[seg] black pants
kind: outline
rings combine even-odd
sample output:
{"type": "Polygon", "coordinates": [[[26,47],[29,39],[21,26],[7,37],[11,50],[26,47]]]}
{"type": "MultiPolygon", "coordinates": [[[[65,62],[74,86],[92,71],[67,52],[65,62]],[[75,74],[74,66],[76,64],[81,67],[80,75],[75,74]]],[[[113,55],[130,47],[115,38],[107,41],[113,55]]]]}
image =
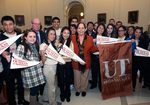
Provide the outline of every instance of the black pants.
{"type": "Polygon", "coordinates": [[[71,62],[67,62],[65,63],[67,64],[63,65],[58,64],[58,70],[59,82],[61,95],[59,96],[62,98],[69,98],[71,94],[70,89],[70,79],[71,73],[72,63],[71,62]]]}
{"type": "Polygon", "coordinates": [[[97,79],[99,75],[99,88],[101,88],[101,78],[100,69],[100,65],[99,58],[92,54],[91,57],[92,61],[91,66],[92,64],[91,68],[92,72],[92,77],[93,83],[92,81],[92,86],[97,87],[97,79]]]}
{"type": "Polygon", "coordinates": [[[21,70],[17,71],[13,70],[6,71],[8,70],[4,70],[4,73],[5,77],[4,77],[6,84],[6,88],[7,96],[9,103],[9,104],[16,105],[15,98],[15,91],[14,93],[15,85],[15,79],[17,79],[17,87],[18,93],[17,91],[18,97],[18,101],[20,101],[24,99],[24,91],[23,84],[21,76],[21,70]]]}
{"type": "Polygon", "coordinates": [[[32,88],[30,88],[30,95],[32,96],[36,96],[37,95],[39,90],[40,90],[40,85],[32,88]]]}

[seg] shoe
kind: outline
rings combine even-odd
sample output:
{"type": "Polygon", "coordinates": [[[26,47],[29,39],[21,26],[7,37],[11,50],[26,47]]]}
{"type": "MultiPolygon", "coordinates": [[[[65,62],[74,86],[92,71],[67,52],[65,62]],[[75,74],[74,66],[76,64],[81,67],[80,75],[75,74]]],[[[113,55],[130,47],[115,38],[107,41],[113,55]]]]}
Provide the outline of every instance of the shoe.
{"type": "Polygon", "coordinates": [[[80,95],[80,92],[76,92],[75,95],[78,96],[80,95]]]}
{"type": "Polygon", "coordinates": [[[70,97],[65,99],[67,100],[65,101],[70,102],[70,97]]]}
{"type": "Polygon", "coordinates": [[[62,105],[62,103],[61,102],[57,102],[57,105],[62,105]]]}
{"type": "Polygon", "coordinates": [[[61,96],[61,102],[64,102],[65,98],[62,98],[61,96]]]}
{"type": "Polygon", "coordinates": [[[25,105],[29,105],[30,103],[29,102],[25,100],[21,100],[21,102],[19,99],[18,104],[18,105],[21,104],[25,105]]]}
{"type": "Polygon", "coordinates": [[[91,80],[89,80],[89,83],[92,84],[94,82],[91,80]]]}
{"type": "Polygon", "coordinates": [[[91,85],[90,89],[93,89],[97,87],[98,86],[93,86],[91,85]]]}
{"type": "Polygon", "coordinates": [[[85,97],[86,96],[86,92],[82,92],[82,97],[85,97]]]}
{"type": "Polygon", "coordinates": [[[143,84],[142,88],[146,88],[148,86],[144,85],[143,84]]]}

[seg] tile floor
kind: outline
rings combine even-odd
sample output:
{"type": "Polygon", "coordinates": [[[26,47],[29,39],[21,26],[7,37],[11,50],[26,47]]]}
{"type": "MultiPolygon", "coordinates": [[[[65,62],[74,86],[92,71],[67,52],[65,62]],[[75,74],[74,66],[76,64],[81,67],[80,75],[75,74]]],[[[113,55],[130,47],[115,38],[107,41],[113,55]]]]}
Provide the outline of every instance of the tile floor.
{"type": "MultiPolygon", "coordinates": [[[[75,91],[76,93],[75,89],[72,89],[71,92],[71,101],[69,103],[65,101],[61,103],[63,104],[61,105],[150,105],[150,90],[147,88],[143,89],[141,84],[137,82],[136,91],[135,90],[134,95],[126,96],[116,97],[105,100],[102,99],[101,94],[99,91],[99,89],[97,88],[91,90],[90,88],[89,90],[90,86],[90,83],[88,89],[88,91],[86,97],[82,97],[81,95],[78,97],[75,96],[75,91]]],[[[60,96],[59,98],[60,91],[59,93],[59,89],[57,86],[56,93],[57,95],[56,100],[60,102],[60,96]]],[[[29,90],[26,89],[25,94],[25,99],[28,100],[29,100],[29,90]]],[[[42,98],[40,97],[39,96],[39,101],[44,105],[48,105],[48,103],[46,103],[42,102],[42,98]]]]}

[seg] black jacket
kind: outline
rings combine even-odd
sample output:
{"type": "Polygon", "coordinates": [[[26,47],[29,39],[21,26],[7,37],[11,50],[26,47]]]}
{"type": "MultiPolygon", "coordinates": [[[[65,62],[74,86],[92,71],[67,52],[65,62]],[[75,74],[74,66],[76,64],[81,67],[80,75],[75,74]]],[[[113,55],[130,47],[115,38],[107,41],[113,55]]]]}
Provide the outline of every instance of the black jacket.
{"type": "MultiPolygon", "coordinates": [[[[1,58],[4,70],[8,70],[6,71],[10,70],[8,68],[9,63],[7,62],[6,57],[5,59],[2,55],[2,58],[1,58]]],[[[1,41],[4,40],[9,38],[2,33],[0,36],[1,41]]],[[[21,36],[16,42],[16,47],[19,47],[18,46],[21,42],[21,36]]],[[[10,52],[10,47],[9,47],[4,51],[10,52]]],[[[18,31],[14,31],[18,34],[16,35],[22,34],[18,32],[18,31]]],[[[16,49],[17,49],[18,48],[16,48],[16,49]]]]}

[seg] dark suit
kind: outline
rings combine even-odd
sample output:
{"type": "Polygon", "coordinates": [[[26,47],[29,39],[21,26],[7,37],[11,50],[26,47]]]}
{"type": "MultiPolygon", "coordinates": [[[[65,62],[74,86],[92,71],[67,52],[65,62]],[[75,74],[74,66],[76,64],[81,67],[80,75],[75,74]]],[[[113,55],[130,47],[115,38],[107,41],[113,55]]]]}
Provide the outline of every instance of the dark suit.
{"type": "Polygon", "coordinates": [[[43,31],[39,31],[40,35],[41,43],[40,44],[44,42],[45,40],[45,33],[43,31]]]}

